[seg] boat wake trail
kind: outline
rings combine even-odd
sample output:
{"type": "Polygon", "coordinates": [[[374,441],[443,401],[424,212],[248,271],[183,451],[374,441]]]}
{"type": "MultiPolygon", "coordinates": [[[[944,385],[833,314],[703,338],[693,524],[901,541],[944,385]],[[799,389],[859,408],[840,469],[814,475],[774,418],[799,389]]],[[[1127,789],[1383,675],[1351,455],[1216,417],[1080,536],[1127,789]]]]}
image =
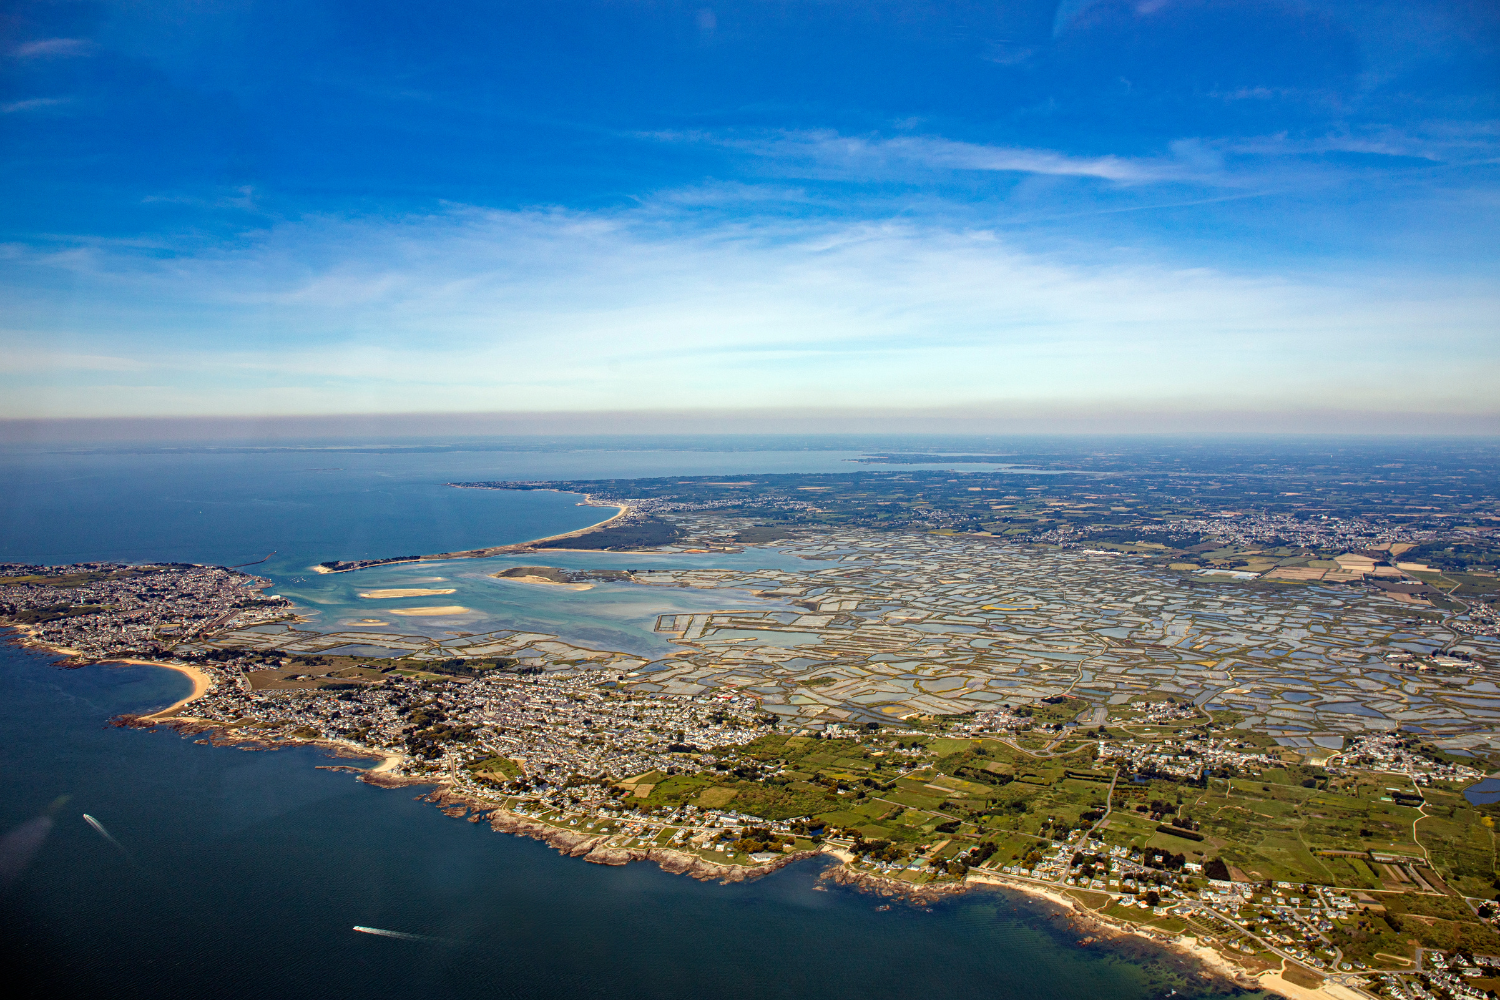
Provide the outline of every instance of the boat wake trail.
{"type": "Polygon", "coordinates": [[[399,931],[359,925],[355,925],[352,929],[357,932],[377,936],[417,942],[445,944],[451,943],[448,939],[399,931]]]}
{"type": "Polygon", "coordinates": [[[129,855],[123,845],[118,842],[98,820],[90,815],[85,813],[81,816],[89,825],[107,841],[129,858],[129,855]]]}

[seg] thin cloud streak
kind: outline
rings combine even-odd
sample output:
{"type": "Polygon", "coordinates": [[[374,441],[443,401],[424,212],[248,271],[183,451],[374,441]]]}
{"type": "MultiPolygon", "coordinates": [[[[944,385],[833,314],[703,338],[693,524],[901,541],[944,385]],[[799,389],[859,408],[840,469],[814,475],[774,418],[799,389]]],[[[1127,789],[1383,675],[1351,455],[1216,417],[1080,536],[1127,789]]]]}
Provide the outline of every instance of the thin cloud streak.
{"type": "Polygon", "coordinates": [[[1154,156],[1097,155],[1081,156],[1048,149],[972,143],[936,136],[845,135],[834,131],[785,131],[751,136],[738,132],[644,132],[641,137],[666,142],[704,144],[750,156],[768,174],[812,180],[929,182],[946,174],[1004,174],[1100,181],[1117,190],[1166,185],[1240,189],[1283,185],[1327,187],[1345,182],[1361,168],[1347,158],[1351,154],[1390,161],[1413,160],[1433,165],[1481,165],[1500,157],[1492,127],[1482,126],[1418,135],[1385,128],[1296,136],[1283,133],[1246,137],[1186,136],[1165,143],[1163,152],[1154,156]]]}
{"type": "Polygon", "coordinates": [[[698,132],[658,132],[645,135],[663,141],[705,143],[743,152],[789,169],[798,168],[824,177],[837,175],[862,178],[900,173],[965,171],[1026,174],[1100,179],[1124,185],[1183,180],[1197,177],[1204,165],[1175,158],[1147,159],[1116,156],[1078,157],[1050,150],[977,144],[930,136],[901,136],[889,138],[844,135],[830,131],[801,131],[754,137],[698,132]]]}
{"type": "Polygon", "coordinates": [[[85,39],[60,37],[56,38],[41,39],[21,44],[11,51],[17,58],[31,58],[51,56],[79,56],[92,54],[96,47],[94,43],[85,39]]]}
{"type": "Polygon", "coordinates": [[[65,105],[71,103],[71,98],[50,98],[35,98],[0,104],[0,113],[9,114],[65,105]]]}
{"type": "Polygon", "coordinates": [[[933,137],[902,137],[879,139],[840,136],[828,133],[795,134],[769,143],[749,144],[746,148],[780,159],[810,162],[857,172],[918,168],[929,170],[980,171],[1094,178],[1125,184],[1157,182],[1182,178],[1184,169],[1179,164],[1129,159],[1115,156],[1078,157],[1045,150],[980,145],[933,137]]]}

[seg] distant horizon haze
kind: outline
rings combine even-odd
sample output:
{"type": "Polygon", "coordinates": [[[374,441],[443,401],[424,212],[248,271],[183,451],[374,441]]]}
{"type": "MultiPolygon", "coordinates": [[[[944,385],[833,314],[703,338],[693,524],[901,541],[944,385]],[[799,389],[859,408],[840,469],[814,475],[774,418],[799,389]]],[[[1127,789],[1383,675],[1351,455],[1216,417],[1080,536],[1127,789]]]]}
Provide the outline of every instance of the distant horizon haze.
{"type": "Polygon", "coordinates": [[[1345,437],[1500,438],[1500,412],[1259,411],[1241,410],[1019,410],[903,409],[789,409],[491,412],[348,413],[0,419],[0,447],[157,442],[215,442],[272,445],[284,442],[455,439],[547,439],[754,438],[903,439],[1062,438],[1345,437]]]}

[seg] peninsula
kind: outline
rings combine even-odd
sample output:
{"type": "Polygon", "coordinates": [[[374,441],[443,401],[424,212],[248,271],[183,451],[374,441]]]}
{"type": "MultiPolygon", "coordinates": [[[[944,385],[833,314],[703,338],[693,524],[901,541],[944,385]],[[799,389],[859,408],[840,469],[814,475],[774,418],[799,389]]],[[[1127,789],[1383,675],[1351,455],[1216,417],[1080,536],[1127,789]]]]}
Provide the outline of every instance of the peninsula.
{"type": "Polygon", "coordinates": [[[618,532],[622,526],[631,523],[632,511],[630,507],[597,500],[586,494],[578,506],[609,507],[620,507],[615,514],[604,520],[583,528],[521,543],[501,545],[468,550],[419,555],[357,560],[330,560],[313,567],[313,571],[321,574],[342,573],[379,566],[386,566],[405,563],[460,559],[482,559],[522,551],[528,551],[541,546],[564,547],[571,540],[588,538],[592,540],[602,537],[612,529],[618,532]]]}
{"type": "MultiPolygon", "coordinates": [[[[541,839],[592,862],[648,860],[702,877],[747,878],[816,852],[838,859],[833,877],[913,896],[992,884],[1044,895],[1103,927],[1194,949],[1222,972],[1294,996],[1476,997],[1500,987],[1495,828],[1500,796],[1483,781],[1500,763],[1492,501],[1475,490],[1435,516],[1369,502],[1358,516],[1316,493],[1225,513],[1222,482],[1161,498],[1150,484],[1096,476],[1071,484],[986,473],[781,477],[772,483],[690,481],[564,484],[638,518],[510,552],[579,546],[679,556],[644,568],[570,570],[539,564],[497,568],[499,578],[564,587],[692,589],[718,610],[660,613],[654,627],[675,652],[653,658],[559,634],[510,629],[443,635],[316,631],[260,579],[213,566],[0,566],[0,612],[28,638],[83,662],[125,657],[195,669],[209,682],[170,712],[144,719],[261,747],[306,741],[386,760],[372,783],[436,786],[429,797],[452,815],[541,839]],[[692,554],[765,550],[800,559],[792,570],[696,566],[692,554]]],[[[370,597],[410,590],[371,579],[370,597]]],[[[1293,491],[1254,480],[1255,495],[1293,491]]],[[[469,488],[537,488],[537,484],[464,484],[469,488]]]]}

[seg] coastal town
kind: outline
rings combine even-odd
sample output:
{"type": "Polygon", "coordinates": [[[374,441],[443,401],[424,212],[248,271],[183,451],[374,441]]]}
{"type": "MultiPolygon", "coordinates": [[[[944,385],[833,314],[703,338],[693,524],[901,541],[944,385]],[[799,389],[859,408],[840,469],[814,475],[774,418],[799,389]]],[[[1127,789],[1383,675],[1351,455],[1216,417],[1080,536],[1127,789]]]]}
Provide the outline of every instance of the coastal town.
{"type": "Polygon", "coordinates": [[[124,565],[107,563],[82,563],[64,566],[0,564],[0,620],[21,628],[40,643],[85,658],[166,655],[183,643],[232,628],[290,618],[291,601],[263,593],[271,581],[220,567],[179,564],[124,565]]]}
{"type": "MultiPolygon", "coordinates": [[[[0,565],[0,615],[27,642],[60,652],[66,666],[121,659],[164,665],[194,678],[195,694],[162,714],[119,720],[142,728],[166,725],[222,745],[262,748],[311,743],[374,767],[339,764],[375,784],[424,786],[448,814],[534,837],[601,864],[645,860],[707,878],[752,877],[813,854],[835,860],[837,878],[915,899],[978,885],[1008,886],[1065,905],[1109,932],[1141,934],[1193,950],[1221,974],[1301,996],[1472,997],[1500,989],[1494,794],[1483,782],[1500,760],[1500,693],[1490,603],[1467,595],[1487,570],[1453,571],[1402,557],[1432,539],[1368,520],[1310,527],[1264,514],[1177,525],[1192,546],[1166,551],[1166,542],[1064,541],[1055,525],[1020,538],[944,527],[893,531],[747,519],[732,503],[632,498],[593,541],[654,533],[651,565],[601,564],[585,571],[534,564],[547,547],[326,565],[314,581],[361,576],[355,605],[377,604],[409,628],[366,616],[323,628],[267,579],[226,568],[188,565],[0,565]],[[500,585],[513,595],[690,593],[705,610],[663,610],[628,649],[475,616],[465,589],[500,585]],[[409,574],[496,558],[495,571],[435,586],[409,574]],[[695,564],[694,555],[760,552],[766,566],[695,564]]],[[[791,498],[775,508],[796,519],[818,508],[791,498]]]]}

